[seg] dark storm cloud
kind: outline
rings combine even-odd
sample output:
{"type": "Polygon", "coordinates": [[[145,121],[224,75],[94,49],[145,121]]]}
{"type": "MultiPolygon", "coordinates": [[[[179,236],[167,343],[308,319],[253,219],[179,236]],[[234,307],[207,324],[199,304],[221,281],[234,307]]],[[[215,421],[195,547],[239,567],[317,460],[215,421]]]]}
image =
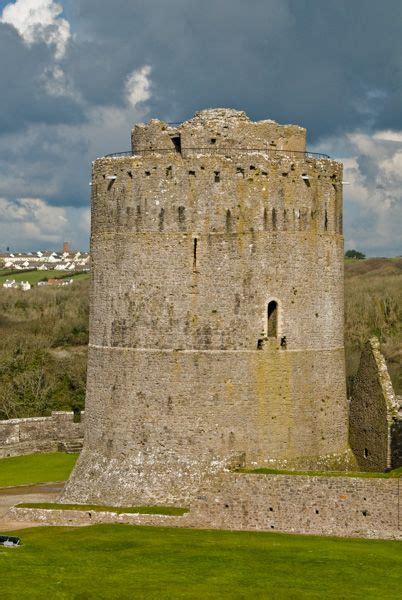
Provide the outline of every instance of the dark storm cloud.
{"type": "Polygon", "coordinates": [[[26,45],[11,26],[0,24],[0,53],[8,59],[1,62],[0,71],[3,93],[0,99],[0,126],[3,131],[18,128],[29,122],[75,122],[83,118],[82,105],[123,105],[125,78],[135,69],[144,64],[151,64],[154,93],[149,105],[151,114],[172,119],[188,118],[198,108],[209,106],[231,106],[244,109],[254,118],[270,117],[283,122],[299,122],[308,128],[312,140],[337,132],[359,127],[399,127],[402,119],[402,37],[401,33],[402,7],[400,0],[375,1],[269,0],[217,0],[206,2],[198,0],[113,0],[78,0],[67,4],[73,36],[70,40],[61,66],[80,97],[81,103],[72,97],[56,97],[47,93],[41,77],[47,65],[52,63],[51,48],[42,43],[26,45]]]}
{"type": "MultiPolygon", "coordinates": [[[[368,252],[370,244],[385,253],[389,238],[389,252],[394,252],[399,238],[393,223],[400,223],[400,182],[394,170],[385,181],[386,193],[378,189],[376,181],[383,171],[382,158],[396,162],[400,151],[369,144],[369,137],[381,129],[402,130],[402,2],[398,0],[325,0],[62,0],[58,0],[66,11],[54,19],[68,19],[71,32],[59,57],[54,47],[40,30],[34,41],[24,40],[11,25],[0,23],[0,199],[40,198],[54,208],[73,207],[72,211],[86,210],[89,199],[89,173],[91,159],[108,152],[128,149],[130,128],[135,120],[157,117],[173,121],[190,118],[198,108],[227,106],[243,110],[253,119],[272,118],[282,123],[291,122],[307,126],[310,146],[336,156],[359,157],[349,168],[355,185],[345,189],[346,207],[345,223],[349,238],[368,252]],[[150,66],[151,93],[145,104],[130,103],[127,93],[127,78],[146,65],[150,66]],[[375,236],[375,220],[382,223],[375,236]],[[362,138],[350,137],[352,132],[361,134],[362,138]],[[375,195],[369,213],[365,209],[375,195]],[[367,221],[360,217],[364,207],[367,221]]],[[[10,3],[2,1],[0,10],[10,3]]]]}
{"type": "Polygon", "coordinates": [[[70,97],[50,95],[46,88],[46,73],[53,61],[52,51],[45,43],[36,43],[29,46],[25,44],[15,29],[8,24],[0,23],[0,80],[1,84],[0,105],[0,134],[22,129],[31,123],[70,123],[77,122],[82,116],[80,106],[70,97]]]}
{"type": "Polygon", "coordinates": [[[81,0],[75,3],[75,13],[80,31],[88,37],[85,46],[75,45],[73,67],[75,71],[76,83],[90,102],[120,101],[124,75],[144,61],[152,65],[156,91],[151,104],[151,113],[178,119],[190,116],[196,107],[226,105],[245,109],[254,118],[271,117],[280,121],[300,122],[308,128],[313,139],[353,127],[400,126],[402,89],[396,82],[401,80],[402,48],[402,3],[398,0],[353,2],[338,0],[332,2],[317,0],[243,0],[216,0],[212,3],[193,0],[114,1],[112,6],[107,0],[81,0]]]}

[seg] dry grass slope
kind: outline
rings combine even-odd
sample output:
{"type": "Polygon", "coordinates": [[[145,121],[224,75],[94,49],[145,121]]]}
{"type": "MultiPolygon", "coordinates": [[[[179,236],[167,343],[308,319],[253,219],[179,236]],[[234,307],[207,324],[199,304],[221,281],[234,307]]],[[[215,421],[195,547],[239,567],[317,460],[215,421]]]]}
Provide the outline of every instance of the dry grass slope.
{"type": "Polygon", "coordinates": [[[385,356],[396,393],[402,394],[402,258],[389,259],[381,258],[372,258],[364,260],[347,260],[345,264],[345,335],[347,366],[347,373],[349,386],[356,372],[362,347],[370,336],[375,335],[380,339],[382,350],[385,356]]]}

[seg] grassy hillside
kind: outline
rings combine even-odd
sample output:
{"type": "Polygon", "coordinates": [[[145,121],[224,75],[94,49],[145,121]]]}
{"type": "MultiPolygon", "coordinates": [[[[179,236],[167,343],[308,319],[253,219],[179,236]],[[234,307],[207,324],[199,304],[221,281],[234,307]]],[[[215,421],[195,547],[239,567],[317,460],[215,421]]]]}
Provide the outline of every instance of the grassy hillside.
{"type": "Polygon", "coordinates": [[[398,394],[402,394],[402,258],[387,259],[383,258],[373,258],[364,260],[346,260],[345,265],[345,339],[347,375],[350,384],[357,369],[361,349],[366,341],[370,336],[375,335],[379,337],[395,389],[398,394]]]}
{"type": "Polygon", "coordinates": [[[86,345],[88,341],[88,280],[75,281],[71,287],[59,288],[34,288],[28,292],[0,288],[0,419],[24,416],[47,415],[53,410],[68,410],[83,407],[85,394],[86,362],[86,345]]]}
{"type": "MultiPolygon", "coordinates": [[[[51,410],[82,408],[84,403],[86,368],[86,346],[88,339],[88,279],[86,275],[83,279],[75,281],[72,287],[55,289],[45,289],[35,288],[28,292],[0,289],[0,418],[49,414],[51,410]]],[[[402,394],[402,258],[388,259],[346,260],[345,265],[345,318],[347,372],[349,385],[357,369],[361,349],[365,341],[374,334],[379,337],[397,393],[402,394]]]]}

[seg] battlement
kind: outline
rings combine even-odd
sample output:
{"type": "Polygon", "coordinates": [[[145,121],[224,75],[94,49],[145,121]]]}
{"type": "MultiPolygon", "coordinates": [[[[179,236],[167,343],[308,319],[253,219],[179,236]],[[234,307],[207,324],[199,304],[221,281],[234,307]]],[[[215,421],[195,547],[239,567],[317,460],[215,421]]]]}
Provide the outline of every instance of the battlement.
{"type": "Polygon", "coordinates": [[[296,153],[304,153],[306,149],[306,130],[296,125],[281,125],[272,120],[251,121],[244,111],[222,108],[201,110],[193,118],[178,125],[173,126],[163,121],[152,119],[149,123],[136,125],[132,131],[132,148],[133,152],[159,151],[177,153],[187,155],[194,153],[216,153],[223,152],[229,155],[240,150],[290,151],[296,153]]]}

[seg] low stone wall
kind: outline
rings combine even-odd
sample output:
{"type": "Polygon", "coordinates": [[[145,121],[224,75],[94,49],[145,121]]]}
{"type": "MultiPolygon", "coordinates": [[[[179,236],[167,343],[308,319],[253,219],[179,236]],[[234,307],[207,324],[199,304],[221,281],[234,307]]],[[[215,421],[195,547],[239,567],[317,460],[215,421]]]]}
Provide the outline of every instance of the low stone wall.
{"type": "Polygon", "coordinates": [[[4,420],[0,422],[0,458],[42,452],[51,452],[58,451],[77,452],[82,449],[84,431],[83,422],[84,413],[81,413],[81,422],[74,423],[74,412],[52,412],[51,417],[40,417],[4,420]]]}
{"type": "Polygon", "coordinates": [[[193,517],[199,516],[208,526],[224,529],[274,531],[293,533],[375,538],[402,539],[402,519],[399,513],[399,501],[402,490],[401,479],[362,478],[356,477],[318,477],[286,475],[229,474],[221,479],[214,491],[206,492],[204,496],[200,496],[192,509],[193,517]]]}
{"type": "Polygon", "coordinates": [[[102,523],[107,524],[120,523],[136,525],[164,526],[165,527],[187,527],[192,525],[191,520],[190,513],[186,513],[182,516],[159,515],[153,514],[126,513],[120,514],[108,511],[92,511],[48,509],[20,508],[17,505],[9,510],[6,516],[8,520],[23,522],[34,522],[46,525],[59,526],[63,525],[76,526],[82,526],[102,523]]]}
{"type": "Polygon", "coordinates": [[[284,475],[225,474],[214,482],[214,489],[205,490],[190,506],[190,512],[180,517],[160,515],[120,514],[110,512],[49,510],[12,507],[6,516],[9,521],[34,522],[45,525],[65,525],[75,526],[99,523],[120,523],[157,526],[266,531],[299,534],[307,534],[386,539],[402,539],[402,515],[399,510],[400,496],[402,492],[402,481],[398,479],[331,477],[319,477],[284,475]]]}

